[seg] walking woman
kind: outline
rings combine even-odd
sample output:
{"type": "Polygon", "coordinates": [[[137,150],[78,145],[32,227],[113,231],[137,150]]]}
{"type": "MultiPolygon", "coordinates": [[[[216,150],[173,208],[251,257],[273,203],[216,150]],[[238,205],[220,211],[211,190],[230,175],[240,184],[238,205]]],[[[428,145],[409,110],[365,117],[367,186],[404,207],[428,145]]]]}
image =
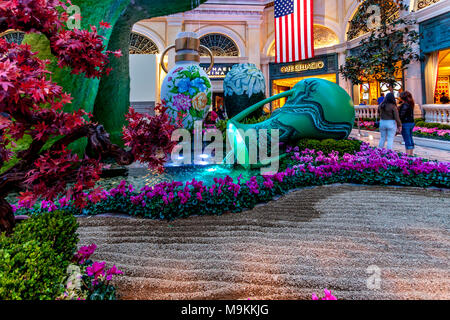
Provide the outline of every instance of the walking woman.
{"type": "Polygon", "coordinates": [[[414,147],[413,134],[413,129],[415,125],[414,120],[414,107],[415,103],[413,98],[410,92],[405,91],[400,94],[400,101],[399,114],[402,124],[402,131],[401,131],[405,144],[406,153],[411,156],[413,156],[414,147]]]}
{"type": "Polygon", "coordinates": [[[380,123],[379,127],[380,135],[379,148],[384,148],[385,143],[387,142],[387,149],[392,149],[393,144],[394,140],[396,134],[401,132],[402,123],[400,119],[395,97],[393,93],[388,93],[385,97],[383,101],[378,108],[378,111],[380,115],[380,123]]]}

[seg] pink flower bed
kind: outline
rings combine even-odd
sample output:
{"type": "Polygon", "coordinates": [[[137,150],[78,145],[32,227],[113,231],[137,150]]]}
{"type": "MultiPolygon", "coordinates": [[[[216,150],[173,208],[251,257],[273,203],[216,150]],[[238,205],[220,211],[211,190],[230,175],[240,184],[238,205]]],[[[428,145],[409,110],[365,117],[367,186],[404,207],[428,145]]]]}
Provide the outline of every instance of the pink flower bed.
{"type": "MultiPolygon", "coordinates": [[[[237,212],[251,208],[258,203],[270,201],[273,197],[299,187],[338,183],[348,183],[413,186],[420,187],[450,187],[450,163],[431,161],[425,159],[412,157],[384,149],[375,149],[364,143],[358,153],[340,155],[335,150],[327,155],[320,151],[306,149],[301,151],[297,148],[288,149],[287,169],[271,175],[255,176],[244,182],[240,176],[235,182],[232,177],[215,178],[213,185],[207,185],[202,181],[193,180],[185,183],[174,181],[161,183],[151,187],[147,185],[138,192],[124,181],[111,190],[99,193],[96,197],[88,196],[88,206],[83,209],[82,214],[97,214],[107,212],[122,212],[134,215],[160,219],[171,219],[193,215],[221,214],[227,212],[237,212]]],[[[28,214],[26,210],[37,211],[51,211],[57,209],[71,210],[76,214],[81,212],[63,198],[53,203],[44,201],[40,208],[25,209],[28,203],[19,202],[14,210],[20,209],[20,214],[28,214]]]]}
{"type": "Polygon", "coordinates": [[[426,134],[437,135],[441,137],[448,136],[450,136],[450,130],[447,130],[435,128],[418,127],[414,127],[413,132],[421,133],[426,134]]]}

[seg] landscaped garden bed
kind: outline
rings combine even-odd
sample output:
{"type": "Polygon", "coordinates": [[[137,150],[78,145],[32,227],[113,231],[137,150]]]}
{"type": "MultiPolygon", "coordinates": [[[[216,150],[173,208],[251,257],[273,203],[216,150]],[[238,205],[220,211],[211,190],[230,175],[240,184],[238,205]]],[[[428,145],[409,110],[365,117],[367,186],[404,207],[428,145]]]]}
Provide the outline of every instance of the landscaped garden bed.
{"type": "MultiPolygon", "coordinates": [[[[419,137],[441,140],[450,141],[450,125],[441,124],[437,123],[427,123],[420,119],[416,119],[415,126],[413,130],[413,135],[419,137]]],[[[375,127],[375,119],[364,119],[359,122],[359,127],[363,130],[374,131],[378,131],[378,128],[375,127]]],[[[358,121],[355,121],[354,127],[358,129],[358,121]]]]}
{"type": "MultiPolygon", "coordinates": [[[[450,164],[411,157],[382,149],[371,148],[368,144],[353,140],[302,140],[286,149],[277,172],[263,175],[256,171],[231,168],[232,173],[226,174],[217,168],[199,167],[186,169],[182,181],[180,176],[162,175],[176,142],[171,137],[177,126],[167,114],[166,101],[156,106],[154,116],[137,113],[126,105],[130,100],[127,95],[110,89],[128,81],[128,77],[117,77],[126,73],[129,61],[113,62],[123,54],[116,45],[116,38],[111,38],[112,30],[133,20],[116,20],[122,15],[115,15],[111,22],[97,21],[88,29],[87,23],[93,23],[89,15],[83,16],[84,29],[68,27],[67,1],[7,1],[0,6],[1,30],[21,30],[35,40],[42,35],[48,43],[38,54],[30,45],[20,45],[0,39],[0,84],[0,295],[0,299],[112,300],[117,298],[112,278],[123,273],[115,265],[91,260],[97,245],[92,244],[78,248],[77,220],[87,216],[108,213],[123,213],[133,216],[153,219],[170,220],[197,215],[219,215],[247,210],[298,188],[341,183],[450,188],[450,164]],[[144,185],[124,180],[117,184],[108,179],[115,175],[123,175],[130,169],[126,166],[137,162],[145,163],[152,172],[150,182],[137,175],[144,185]],[[51,72],[56,65],[64,68],[64,83],[85,84],[68,88],[51,80],[62,78],[61,74],[51,72]],[[104,105],[115,113],[110,119],[98,119],[99,114],[105,113],[104,105]],[[120,108],[114,108],[113,100],[124,101],[120,108]],[[46,49],[49,53],[49,61],[41,59],[46,49]],[[76,99],[71,107],[70,88],[76,99]]],[[[310,82],[302,91],[297,87],[295,111],[305,107],[307,111],[298,122],[297,131],[304,128],[303,120],[315,117],[313,133],[304,133],[304,137],[348,137],[355,111],[347,94],[334,83],[335,91],[341,91],[347,103],[345,121],[330,122],[323,113],[322,105],[309,96],[323,94],[310,82]]],[[[415,133],[448,140],[450,128],[420,126],[415,133]]],[[[197,113],[195,106],[207,110],[201,93],[196,91],[191,111],[197,113]]],[[[133,2],[133,8],[146,13],[156,2],[148,1],[144,7],[133,2]]],[[[335,113],[343,115],[343,105],[332,99],[325,106],[342,108],[335,113]]],[[[224,136],[227,129],[226,120],[216,124],[224,136]]],[[[241,123],[260,123],[269,116],[246,120],[241,123]]],[[[185,78],[182,83],[188,88],[195,79],[185,78]]],[[[373,123],[366,121],[362,126],[372,129],[373,123]]],[[[325,291],[325,299],[334,298],[329,291],[325,291]]],[[[130,13],[125,3],[120,11],[130,13]]],[[[288,111],[283,117],[291,118],[288,111]]]]}
{"type": "Polygon", "coordinates": [[[105,262],[97,262],[90,259],[96,248],[95,244],[76,250],[78,241],[76,217],[64,210],[55,210],[51,212],[43,212],[17,225],[12,235],[8,237],[4,234],[0,234],[0,300],[56,300],[111,300],[116,298],[116,289],[110,282],[114,275],[123,273],[114,266],[108,269],[105,262]]]}
{"type": "Polygon", "coordinates": [[[45,201],[32,207],[20,200],[14,207],[15,214],[34,214],[46,211],[61,210],[75,214],[90,215],[105,213],[122,213],[156,219],[173,219],[196,215],[218,215],[230,212],[239,212],[245,209],[252,209],[256,204],[266,202],[293,189],[304,187],[338,183],[352,183],[374,185],[388,185],[450,188],[450,164],[410,157],[383,149],[370,148],[368,144],[351,140],[337,141],[334,148],[331,141],[312,141],[300,142],[300,147],[288,147],[287,155],[281,163],[283,170],[272,175],[255,175],[245,181],[242,177],[234,179],[229,176],[214,178],[214,183],[208,185],[203,181],[192,180],[185,183],[176,181],[164,182],[151,186],[146,186],[136,191],[133,186],[123,181],[116,187],[95,196],[86,195],[87,204],[81,211],[63,196],[54,202],[45,201]],[[330,148],[347,150],[361,147],[355,152],[345,153],[337,151],[325,152],[304,148],[307,145],[313,145],[326,151],[330,148]]]}

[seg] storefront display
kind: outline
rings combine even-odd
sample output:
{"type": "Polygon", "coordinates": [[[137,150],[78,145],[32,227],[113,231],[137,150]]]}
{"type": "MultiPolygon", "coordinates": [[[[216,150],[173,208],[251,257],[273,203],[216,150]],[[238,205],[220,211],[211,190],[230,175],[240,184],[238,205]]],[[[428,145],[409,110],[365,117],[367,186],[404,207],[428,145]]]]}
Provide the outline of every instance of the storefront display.
{"type": "MultiPolygon", "coordinates": [[[[328,55],[316,56],[315,58],[291,63],[285,63],[279,64],[273,63],[269,64],[270,75],[270,83],[271,95],[278,94],[292,89],[299,81],[309,78],[319,78],[333,82],[338,84],[338,71],[337,54],[332,54],[328,55]]],[[[271,106],[272,111],[283,106],[287,99],[281,99],[273,102],[271,106]]]]}
{"type": "MultiPolygon", "coordinates": [[[[213,97],[212,102],[212,110],[218,115],[219,119],[223,119],[225,114],[224,101],[224,96],[223,87],[222,83],[226,76],[228,74],[235,63],[215,63],[211,70],[207,74],[213,85],[214,89],[213,97]]],[[[199,64],[206,72],[209,67],[209,64],[203,64],[199,64]]]]}
{"type": "Polygon", "coordinates": [[[428,104],[440,104],[442,96],[449,97],[450,57],[450,12],[443,14],[420,24],[420,30],[423,35],[420,42],[421,51],[424,57],[422,60],[422,87],[425,94],[424,96],[423,103],[428,104]]]}

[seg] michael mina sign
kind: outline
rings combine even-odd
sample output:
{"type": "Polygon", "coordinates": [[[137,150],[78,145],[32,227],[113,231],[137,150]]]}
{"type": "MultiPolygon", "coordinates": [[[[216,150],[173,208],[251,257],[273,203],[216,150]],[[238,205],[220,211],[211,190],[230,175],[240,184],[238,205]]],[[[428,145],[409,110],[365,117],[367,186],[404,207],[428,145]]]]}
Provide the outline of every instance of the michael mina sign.
{"type": "MultiPolygon", "coordinates": [[[[211,80],[223,80],[228,72],[229,72],[234,64],[230,63],[224,63],[222,64],[215,64],[208,75],[211,80]]],[[[206,71],[206,69],[210,66],[207,64],[200,64],[201,67],[206,71]]]]}

